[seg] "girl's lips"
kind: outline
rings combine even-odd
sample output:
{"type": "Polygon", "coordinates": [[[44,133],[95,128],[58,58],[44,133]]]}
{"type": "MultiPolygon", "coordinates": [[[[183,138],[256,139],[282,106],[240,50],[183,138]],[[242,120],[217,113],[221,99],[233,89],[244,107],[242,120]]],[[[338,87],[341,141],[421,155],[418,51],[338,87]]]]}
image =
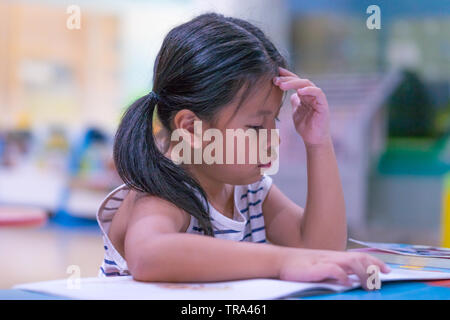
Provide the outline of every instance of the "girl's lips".
{"type": "Polygon", "coordinates": [[[271,166],[271,162],[270,162],[267,164],[261,165],[263,164],[258,165],[259,168],[266,168],[271,166]]]}

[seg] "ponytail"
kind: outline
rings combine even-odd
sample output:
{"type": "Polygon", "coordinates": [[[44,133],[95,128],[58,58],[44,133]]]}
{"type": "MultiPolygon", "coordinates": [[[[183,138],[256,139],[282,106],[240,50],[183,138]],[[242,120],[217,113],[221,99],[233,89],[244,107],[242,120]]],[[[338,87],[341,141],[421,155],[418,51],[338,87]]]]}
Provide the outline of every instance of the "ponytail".
{"type": "Polygon", "coordinates": [[[206,195],[200,185],[189,173],[162,154],[158,148],[153,135],[153,114],[159,97],[152,91],[151,93],[136,100],[128,109],[124,115],[115,136],[113,155],[115,164],[119,175],[127,186],[135,190],[162,198],[172,203],[198,220],[206,235],[214,236],[210,218],[206,195]],[[196,195],[194,191],[198,191],[204,203],[196,195]]]}

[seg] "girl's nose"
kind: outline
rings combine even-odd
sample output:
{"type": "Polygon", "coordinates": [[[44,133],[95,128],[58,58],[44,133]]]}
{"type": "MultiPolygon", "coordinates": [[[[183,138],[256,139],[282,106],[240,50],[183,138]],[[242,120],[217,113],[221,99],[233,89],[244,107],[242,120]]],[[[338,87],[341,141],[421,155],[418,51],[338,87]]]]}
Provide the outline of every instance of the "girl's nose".
{"type": "MultiPolygon", "coordinates": [[[[272,138],[273,140],[272,136],[269,136],[268,140],[268,144],[267,147],[269,151],[272,146],[272,138]]],[[[279,134],[277,132],[276,134],[278,137],[278,146],[280,146],[281,142],[281,138],[279,134]]],[[[274,134],[273,132],[272,134],[274,134]]]]}

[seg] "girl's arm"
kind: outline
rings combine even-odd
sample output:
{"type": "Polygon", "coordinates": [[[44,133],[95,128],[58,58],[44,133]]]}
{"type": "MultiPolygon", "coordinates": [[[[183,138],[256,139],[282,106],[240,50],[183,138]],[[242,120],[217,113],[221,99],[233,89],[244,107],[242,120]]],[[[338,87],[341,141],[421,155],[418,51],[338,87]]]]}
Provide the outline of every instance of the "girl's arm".
{"type": "Polygon", "coordinates": [[[141,281],[200,282],[234,280],[254,278],[275,278],[296,281],[319,281],[327,279],[335,279],[340,283],[349,284],[348,274],[355,274],[360,278],[364,287],[368,275],[366,271],[369,265],[377,265],[382,272],[388,272],[387,267],[380,261],[366,254],[302,249],[283,247],[276,245],[234,241],[209,237],[203,235],[189,234],[182,232],[189,221],[189,215],[183,212],[171,204],[154,197],[147,197],[139,199],[131,213],[125,238],[125,257],[130,271],[134,278],[141,281]]]}
{"type": "Polygon", "coordinates": [[[207,236],[183,233],[190,221],[190,215],[168,202],[159,198],[146,196],[137,200],[132,210],[125,237],[124,250],[128,268],[135,279],[145,281],[172,281],[176,282],[191,281],[217,281],[231,279],[240,279],[257,277],[278,278],[280,258],[283,250],[273,245],[262,245],[254,243],[235,242],[229,240],[212,238],[207,236]]]}
{"type": "Polygon", "coordinates": [[[345,214],[345,205],[337,167],[331,142],[328,147],[320,148],[310,148],[307,152],[308,187],[307,204],[305,210],[291,200],[273,183],[263,204],[263,209],[267,239],[272,243],[282,246],[329,250],[346,250],[347,230],[345,214]]]}
{"type": "Polygon", "coordinates": [[[347,229],[344,198],[337,164],[331,139],[322,145],[306,147],[308,184],[307,200],[303,218],[302,231],[305,247],[312,248],[345,250],[347,241],[347,229]]]}
{"type": "Polygon", "coordinates": [[[329,130],[329,113],[327,100],[322,90],[306,79],[302,79],[288,70],[280,68],[280,77],[273,82],[283,90],[295,89],[297,91],[290,97],[293,110],[293,119],[296,130],[303,139],[306,148],[308,185],[307,200],[305,210],[289,200],[276,187],[272,187],[263,206],[263,210],[267,226],[269,240],[277,244],[300,247],[341,250],[346,248],[347,233],[344,198],[337,163],[329,130]],[[290,233],[284,232],[289,229],[290,233]]]}

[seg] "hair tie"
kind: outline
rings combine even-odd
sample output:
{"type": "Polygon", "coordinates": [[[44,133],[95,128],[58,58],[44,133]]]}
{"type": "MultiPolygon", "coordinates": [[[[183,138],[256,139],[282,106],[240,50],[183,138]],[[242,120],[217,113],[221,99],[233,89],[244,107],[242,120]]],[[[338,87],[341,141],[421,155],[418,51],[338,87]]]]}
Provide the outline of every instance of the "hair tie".
{"type": "Polygon", "coordinates": [[[153,98],[159,101],[159,97],[157,93],[153,91],[152,90],[149,94],[149,97],[153,98]]]}

